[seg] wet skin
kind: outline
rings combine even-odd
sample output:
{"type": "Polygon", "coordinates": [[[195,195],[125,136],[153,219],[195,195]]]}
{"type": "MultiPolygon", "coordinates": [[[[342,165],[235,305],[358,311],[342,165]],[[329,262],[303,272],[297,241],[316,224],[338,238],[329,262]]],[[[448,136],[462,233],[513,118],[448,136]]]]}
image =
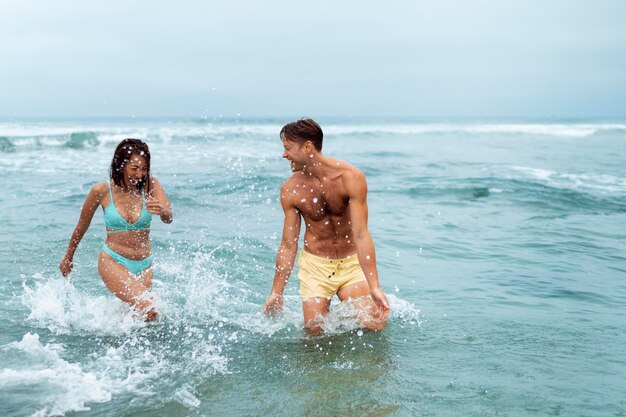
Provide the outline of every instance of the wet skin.
{"type": "MultiPolygon", "coordinates": [[[[282,293],[294,265],[302,220],[305,224],[304,250],[314,255],[331,259],[345,258],[356,253],[367,280],[340,288],[337,295],[342,300],[368,297],[358,303],[364,314],[360,314],[362,325],[367,329],[380,330],[384,327],[389,311],[389,304],[378,283],[374,247],[367,226],[366,182],[363,173],[346,162],[327,157],[315,150],[310,140],[302,144],[284,139],[283,157],[289,161],[293,174],[281,187],[281,202],[285,216],[283,235],[277,257],[274,285],[264,307],[265,313],[272,314],[281,310],[283,304],[282,293]]],[[[330,300],[323,297],[314,297],[303,300],[304,326],[314,335],[322,332],[321,324],[322,318],[328,311],[330,300]]]]}
{"type": "MultiPolygon", "coordinates": [[[[98,270],[107,288],[120,299],[132,305],[143,314],[146,320],[154,320],[157,316],[156,311],[151,307],[153,302],[149,294],[153,275],[152,267],[148,268],[136,277],[104,251],[99,254],[98,270]]],[[[142,191],[138,188],[141,180],[145,181],[148,170],[146,159],[138,154],[132,154],[130,160],[123,168],[122,187],[111,183],[111,190],[117,211],[128,224],[135,223],[141,215],[143,200],[142,191]]],[[[98,207],[101,207],[103,211],[112,203],[107,182],[102,182],[93,187],[85,200],[78,223],[70,241],[67,252],[60,264],[60,269],[63,276],[68,277],[73,267],[73,255],[84,234],[87,230],[98,207]]],[[[110,249],[131,260],[141,260],[147,258],[151,253],[149,230],[129,231],[107,234],[106,244],[110,249]]],[[[164,223],[171,223],[172,217],[171,209],[165,192],[156,178],[150,177],[150,193],[147,197],[146,208],[149,212],[160,217],[164,223]]]]}

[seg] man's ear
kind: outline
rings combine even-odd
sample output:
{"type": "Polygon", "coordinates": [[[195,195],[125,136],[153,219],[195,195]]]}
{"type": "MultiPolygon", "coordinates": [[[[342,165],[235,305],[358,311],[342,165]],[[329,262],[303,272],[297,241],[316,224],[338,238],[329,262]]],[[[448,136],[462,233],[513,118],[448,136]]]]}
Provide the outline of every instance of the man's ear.
{"type": "Polygon", "coordinates": [[[313,141],[307,140],[304,145],[305,146],[305,150],[307,154],[311,153],[313,151],[314,147],[314,146],[312,142],[313,141]]]}

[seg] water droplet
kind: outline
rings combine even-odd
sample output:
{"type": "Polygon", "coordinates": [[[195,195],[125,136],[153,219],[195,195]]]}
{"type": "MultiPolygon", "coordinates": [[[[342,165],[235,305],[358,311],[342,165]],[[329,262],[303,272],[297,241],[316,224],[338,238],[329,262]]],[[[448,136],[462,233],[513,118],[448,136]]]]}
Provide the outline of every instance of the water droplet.
{"type": "Polygon", "coordinates": [[[363,336],[363,332],[362,330],[358,330],[357,332],[357,336],[361,337],[363,336]]]}

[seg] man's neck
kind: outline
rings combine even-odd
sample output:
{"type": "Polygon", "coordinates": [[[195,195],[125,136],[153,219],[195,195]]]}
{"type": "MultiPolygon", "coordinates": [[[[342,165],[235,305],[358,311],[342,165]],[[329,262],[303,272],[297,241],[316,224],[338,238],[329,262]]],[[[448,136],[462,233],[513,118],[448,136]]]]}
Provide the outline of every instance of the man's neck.
{"type": "Polygon", "coordinates": [[[328,164],[327,159],[320,153],[314,154],[312,158],[310,158],[310,163],[306,165],[302,172],[306,176],[311,176],[321,181],[326,175],[328,168],[328,164]]]}

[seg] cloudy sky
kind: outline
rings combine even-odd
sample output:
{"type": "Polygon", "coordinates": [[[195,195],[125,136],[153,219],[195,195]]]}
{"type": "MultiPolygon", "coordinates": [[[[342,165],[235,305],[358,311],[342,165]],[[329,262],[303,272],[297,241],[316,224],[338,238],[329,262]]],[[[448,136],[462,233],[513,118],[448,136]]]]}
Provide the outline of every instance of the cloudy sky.
{"type": "Polygon", "coordinates": [[[0,0],[0,117],[107,116],[302,116],[369,116],[534,118],[626,118],[626,1],[493,0],[389,1],[355,1],[325,0],[310,2],[292,1],[80,1],[0,0]]]}

